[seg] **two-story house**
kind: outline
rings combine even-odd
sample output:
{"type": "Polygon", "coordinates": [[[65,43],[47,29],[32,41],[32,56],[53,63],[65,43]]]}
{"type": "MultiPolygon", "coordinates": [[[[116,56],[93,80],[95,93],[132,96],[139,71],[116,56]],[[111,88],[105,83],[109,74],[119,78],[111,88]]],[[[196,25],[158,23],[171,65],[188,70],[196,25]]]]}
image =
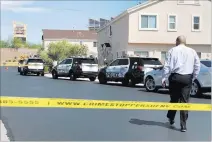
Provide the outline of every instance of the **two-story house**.
{"type": "Polygon", "coordinates": [[[56,42],[60,41],[65,40],[72,44],[76,44],[85,45],[88,47],[88,55],[92,55],[95,57],[97,57],[97,34],[95,31],[83,30],[53,30],[45,29],[44,28],[42,37],[43,47],[44,49],[48,49],[48,45],[52,42],[56,42]]]}
{"type": "Polygon", "coordinates": [[[97,39],[99,44],[98,45],[98,52],[99,64],[102,65],[105,58],[109,61],[113,60],[118,57],[129,56],[156,57],[158,58],[163,62],[166,56],[166,52],[175,45],[176,38],[180,35],[186,36],[187,40],[187,46],[195,49],[201,59],[211,59],[211,0],[150,0],[141,4],[128,9],[116,17],[109,23],[98,31],[97,39]]]}

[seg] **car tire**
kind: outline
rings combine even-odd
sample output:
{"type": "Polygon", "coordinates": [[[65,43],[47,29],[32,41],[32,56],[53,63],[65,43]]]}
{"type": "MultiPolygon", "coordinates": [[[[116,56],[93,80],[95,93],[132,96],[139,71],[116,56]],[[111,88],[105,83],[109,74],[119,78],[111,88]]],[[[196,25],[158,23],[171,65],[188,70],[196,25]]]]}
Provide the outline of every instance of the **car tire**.
{"type": "Polygon", "coordinates": [[[94,77],[90,77],[89,80],[91,81],[95,81],[97,79],[94,77]]]}
{"type": "Polygon", "coordinates": [[[39,74],[41,73],[37,73],[37,76],[41,75],[39,74]]]}
{"type": "Polygon", "coordinates": [[[102,84],[106,84],[107,83],[106,76],[104,74],[100,74],[98,77],[99,83],[102,84]]]}
{"type": "Polygon", "coordinates": [[[151,77],[147,77],[145,81],[145,84],[144,84],[146,91],[151,92],[157,92],[158,90],[159,89],[155,86],[155,82],[153,78],[151,77]]]}
{"type": "Polygon", "coordinates": [[[23,75],[25,75],[26,77],[27,73],[26,70],[25,72],[24,70],[23,75]]]}
{"type": "Polygon", "coordinates": [[[24,72],[20,71],[20,75],[23,75],[23,73],[24,72]]]}
{"type": "Polygon", "coordinates": [[[124,86],[128,86],[129,84],[129,78],[126,76],[125,76],[122,82],[123,87],[124,86]]]}
{"type": "Polygon", "coordinates": [[[44,76],[44,72],[40,74],[42,75],[40,76],[44,76]]]}
{"type": "Polygon", "coordinates": [[[201,88],[199,83],[198,80],[194,80],[194,82],[192,84],[191,93],[190,91],[190,96],[199,97],[203,96],[202,95],[201,88]]]}
{"type": "Polygon", "coordinates": [[[70,72],[69,75],[71,81],[75,81],[76,79],[76,77],[73,72],[70,72]]]}
{"type": "Polygon", "coordinates": [[[52,78],[54,79],[58,79],[58,75],[57,75],[56,71],[52,71],[52,78]]]}

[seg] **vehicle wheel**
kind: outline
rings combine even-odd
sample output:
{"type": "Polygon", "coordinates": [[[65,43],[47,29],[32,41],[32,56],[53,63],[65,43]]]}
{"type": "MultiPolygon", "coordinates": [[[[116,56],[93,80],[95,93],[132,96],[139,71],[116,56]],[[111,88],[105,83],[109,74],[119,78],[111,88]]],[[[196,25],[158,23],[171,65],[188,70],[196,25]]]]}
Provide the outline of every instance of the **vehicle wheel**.
{"type": "Polygon", "coordinates": [[[202,94],[200,86],[198,81],[196,79],[192,84],[191,93],[190,94],[191,96],[200,97],[202,94]]]}
{"type": "Polygon", "coordinates": [[[25,71],[24,70],[23,75],[27,75],[27,72],[25,71]]]}
{"type": "Polygon", "coordinates": [[[41,75],[39,74],[41,73],[37,73],[37,76],[41,75]]]}
{"type": "Polygon", "coordinates": [[[126,76],[122,82],[122,85],[127,86],[128,86],[129,82],[129,78],[127,77],[126,76]]]}
{"type": "Polygon", "coordinates": [[[20,71],[20,75],[23,75],[23,73],[24,72],[20,71]]]}
{"type": "Polygon", "coordinates": [[[107,82],[105,75],[101,74],[98,76],[99,83],[102,84],[106,84],[107,82]]]}
{"type": "Polygon", "coordinates": [[[41,76],[44,76],[44,73],[41,73],[41,76]]]}
{"type": "Polygon", "coordinates": [[[151,77],[147,77],[145,81],[145,89],[149,92],[155,92],[159,89],[155,86],[155,82],[153,78],[151,77]]]}
{"type": "Polygon", "coordinates": [[[90,77],[89,80],[91,81],[95,81],[96,78],[94,77],[90,77]]]}
{"type": "Polygon", "coordinates": [[[76,77],[72,71],[69,75],[70,76],[70,80],[75,81],[76,79],[76,77]]]}
{"type": "Polygon", "coordinates": [[[53,80],[54,79],[58,79],[58,76],[55,70],[54,72],[53,70],[52,75],[53,80]]]}
{"type": "Polygon", "coordinates": [[[131,86],[136,86],[137,82],[136,84],[135,78],[131,78],[131,86]]]}

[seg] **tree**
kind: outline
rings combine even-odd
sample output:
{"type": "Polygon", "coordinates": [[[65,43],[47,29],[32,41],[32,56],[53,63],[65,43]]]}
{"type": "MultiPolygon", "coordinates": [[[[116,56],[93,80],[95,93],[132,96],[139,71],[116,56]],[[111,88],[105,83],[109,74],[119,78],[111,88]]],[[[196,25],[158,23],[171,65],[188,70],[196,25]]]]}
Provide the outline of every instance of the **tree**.
{"type": "Polygon", "coordinates": [[[47,53],[49,57],[50,58],[54,61],[58,61],[71,56],[76,56],[87,55],[87,50],[89,49],[85,46],[80,45],[76,44],[72,44],[64,40],[62,41],[61,41],[54,43],[53,42],[49,44],[48,49],[48,53],[47,53]]]}
{"type": "Polygon", "coordinates": [[[1,40],[0,43],[0,48],[9,48],[9,44],[8,41],[1,40]]]}
{"type": "Polygon", "coordinates": [[[20,38],[13,38],[15,39],[11,40],[10,45],[11,48],[16,48],[17,49],[22,47],[26,47],[25,46],[23,42],[20,38]]]}

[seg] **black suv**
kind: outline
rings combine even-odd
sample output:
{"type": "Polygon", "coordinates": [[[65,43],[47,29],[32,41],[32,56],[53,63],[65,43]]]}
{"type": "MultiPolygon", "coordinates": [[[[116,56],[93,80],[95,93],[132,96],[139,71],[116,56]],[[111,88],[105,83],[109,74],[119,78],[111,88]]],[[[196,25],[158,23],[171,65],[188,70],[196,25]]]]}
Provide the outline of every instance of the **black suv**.
{"type": "Polygon", "coordinates": [[[144,74],[144,69],[143,71],[144,63],[141,57],[129,57],[127,58],[119,58],[115,60],[104,68],[100,69],[98,76],[98,77],[100,84],[106,84],[108,80],[109,81],[122,82],[122,84],[126,86],[131,82],[131,85],[135,85],[143,82],[144,74]]]}
{"type": "Polygon", "coordinates": [[[96,59],[95,58],[79,57],[71,57],[62,61],[52,69],[52,77],[53,79],[57,79],[59,77],[70,77],[70,80],[75,80],[78,78],[88,78],[91,80],[89,81],[94,81],[96,78],[98,74],[98,64],[96,59]]]}

